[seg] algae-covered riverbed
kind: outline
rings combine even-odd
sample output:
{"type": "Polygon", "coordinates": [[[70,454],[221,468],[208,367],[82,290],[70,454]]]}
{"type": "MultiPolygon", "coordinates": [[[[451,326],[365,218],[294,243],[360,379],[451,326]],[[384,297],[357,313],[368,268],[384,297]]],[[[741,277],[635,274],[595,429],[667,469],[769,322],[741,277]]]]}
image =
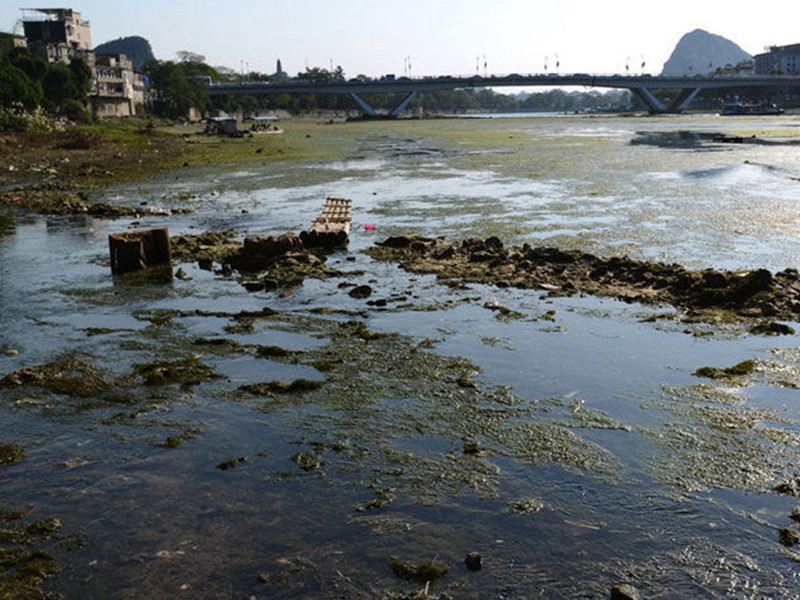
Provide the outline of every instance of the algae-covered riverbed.
{"type": "Polygon", "coordinates": [[[795,117],[734,120],[694,116],[678,118],[540,118],[341,123],[287,122],[285,135],[222,141],[171,132],[129,133],[139,150],[134,166],[123,158],[134,146],[117,147],[91,171],[63,167],[92,159],[89,150],[58,148],[43,165],[5,153],[0,245],[0,597],[163,598],[421,598],[607,598],[613,586],[631,585],[644,597],[798,597],[800,353],[787,289],[779,318],[748,320],[747,315],[692,316],[685,306],[632,302],[543,286],[516,287],[495,278],[442,277],[374,257],[376,244],[392,236],[498,239],[509,246],[543,246],[704,269],[780,271],[798,266],[800,149],[795,117]],[[296,257],[278,274],[241,276],[208,248],[188,245],[202,232],[235,245],[246,236],[279,234],[308,228],[328,195],[353,199],[351,244],[317,261],[296,257]],[[108,233],[167,225],[177,249],[171,282],[159,283],[110,276],[108,233]],[[48,210],[36,200],[55,191],[124,211],[48,210]],[[723,135],[747,137],[754,143],[726,144],[723,135]],[[154,148],[172,157],[153,167],[154,148]]]}

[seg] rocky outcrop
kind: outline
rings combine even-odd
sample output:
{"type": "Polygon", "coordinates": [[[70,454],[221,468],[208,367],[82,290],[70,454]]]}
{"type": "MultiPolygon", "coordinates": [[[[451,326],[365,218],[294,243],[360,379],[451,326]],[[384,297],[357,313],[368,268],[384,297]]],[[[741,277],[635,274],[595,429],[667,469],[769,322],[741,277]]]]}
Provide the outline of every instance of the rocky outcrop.
{"type": "Polygon", "coordinates": [[[661,75],[670,76],[685,76],[704,75],[726,66],[734,66],[753,57],[735,43],[721,36],[710,33],[701,29],[697,29],[684,35],[678,43],[670,57],[664,65],[661,75]]]}
{"type": "Polygon", "coordinates": [[[438,274],[439,278],[545,290],[556,295],[588,294],[613,297],[632,302],[670,304],[710,318],[721,311],[742,317],[781,319],[796,319],[800,313],[800,274],[793,268],[773,274],[764,269],[738,272],[711,269],[690,270],[678,265],[634,260],[627,257],[601,257],[575,250],[525,245],[508,249],[496,236],[482,240],[468,239],[460,242],[411,236],[388,238],[367,252],[376,258],[396,261],[409,271],[438,274]]]}

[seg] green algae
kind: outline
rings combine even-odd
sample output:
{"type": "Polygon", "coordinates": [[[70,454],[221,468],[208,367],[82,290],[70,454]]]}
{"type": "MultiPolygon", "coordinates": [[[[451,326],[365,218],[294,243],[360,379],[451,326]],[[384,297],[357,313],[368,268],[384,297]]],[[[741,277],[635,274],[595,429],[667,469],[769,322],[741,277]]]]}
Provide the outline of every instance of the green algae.
{"type": "Polygon", "coordinates": [[[233,468],[246,462],[247,458],[243,456],[227,460],[217,464],[215,467],[220,470],[228,470],[233,468]]]}
{"type": "Polygon", "coordinates": [[[294,353],[281,347],[273,345],[261,345],[256,347],[255,352],[256,356],[263,358],[268,358],[272,359],[277,358],[287,358],[293,355],[294,353]]]}
{"type": "Polygon", "coordinates": [[[730,367],[725,368],[709,367],[702,367],[696,370],[694,376],[716,379],[732,379],[749,375],[755,371],[757,365],[755,360],[748,359],[730,367]]]}
{"type": "Polygon", "coordinates": [[[21,444],[17,443],[10,444],[0,443],[0,465],[4,465],[22,461],[27,456],[21,444]]]}
{"type": "Polygon", "coordinates": [[[258,396],[269,396],[275,394],[288,394],[303,393],[316,390],[320,388],[325,384],[325,380],[309,380],[302,377],[291,382],[274,381],[240,386],[239,389],[258,396]]]}
{"type": "Polygon", "coordinates": [[[514,514],[529,515],[538,513],[544,508],[544,504],[540,499],[534,498],[523,498],[509,501],[507,507],[503,512],[514,514]]]}
{"type": "Polygon", "coordinates": [[[0,530],[0,594],[0,598],[19,600],[54,600],[62,598],[60,594],[43,591],[42,585],[61,571],[61,564],[42,546],[59,537],[62,524],[60,519],[56,518],[41,519],[27,524],[24,522],[25,512],[3,509],[4,514],[14,514],[14,526],[0,530]]]}
{"type": "Polygon", "coordinates": [[[188,262],[195,261],[205,264],[216,262],[220,264],[229,263],[231,259],[241,248],[241,243],[235,240],[235,232],[231,230],[223,231],[210,231],[194,235],[185,234],[171,237],[170,242],[171,255],[174,260],[188,262]]]}
{"type": "Polygon", "coordinates": [[[222,376],[214,372],[212,368],[208,366],[197,357],[189,357],[184,359],[169,361],[156,361],[149,363],[141,363],[132,365],[134,373],[143,379],[146,386],[161,386],[173,384],[179,384],[184,387],[188,387],[202,383],[210,379],[221,378],[222,376]]]}
{"type": "Polygon", "coordinates": [[[649,464],[648,468],[655,476],[681,488],[692,490],[718,488],[762,492],[770,488],[775,481],[784,477],[788,469],[793,469],[792,455],[800,442],[800,436],[796,432],[797,422],[789,419],[778,411],[748,406],[745,398],[733,389],[723,389],[706,385],[697,385],[684,388],[665,387],[661,399],[652,403],[672,417],[660,430],[649,430],[644,433],[665,452],[658,460],[649,464]]]}
{"type": "Polygon", "coordinates": [[[95,365],[86,358],[78,356],[65,356],[47,364],[21,369],[7,375],[0,380],[0,388],[14,388],[25,385],[31,385],[45,389],[53,393],[82,398],[89,398],[107,395],[114,387],[112,380],[95,365]]]}
{"type": "Polygon", "coordinates": [[[433,560],[429,560],[416,564],[393,557],[389,560],[389,566],[395,574],[397,576],[403,579],[423,584],[436,582],[448,573],[448,569],[433,560]]]}
{"type": "Polygon", "coordinates": [[[322,461],[320,459],[319,453],[315,451],[302,451],[292,455],[291,460],[296,463],[299,468],[305,471],[314,471],[320,469],[322,465],[322,461]]]}
{"type": "Polygon", "coordinates": [[[157,447],[168,449],[173,449],[179,447],[185,442],[196,438],[197,434],[199,433],[199,429],[195,428],[189,428],[176,435],[167,437],[163,443],[154,444],[157,447]]]}

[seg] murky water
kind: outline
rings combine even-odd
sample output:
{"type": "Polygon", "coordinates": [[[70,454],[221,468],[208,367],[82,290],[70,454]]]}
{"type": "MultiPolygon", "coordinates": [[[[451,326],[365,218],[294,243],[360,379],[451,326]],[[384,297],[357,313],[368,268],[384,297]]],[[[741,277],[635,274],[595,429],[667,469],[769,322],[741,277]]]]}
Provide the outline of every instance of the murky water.
{"type": "Polygon", "coordinates": [[[389,234],[410,233],[457,238],[497,236],[510,244],[555,245],[703,267],[784,269],[800,263],[800,121],[792,117],[740,120],[706,116],[657,119],[609,118],[500,119],[336,125],[320,130],[321,141],[344,140],[345,156],[331,164],[273,164],[234,173],[186,172],[154,182],[109,190],[105,199],[116,203],[190,206],[197,212],[175,217],[143,217],[135,226],[169,225],[173,234],[232,228],[239,234],[276,234],[308,227],[328,194],[354,200],[354,229],[348,253],[334,254],[328,263],[346,274],[325,281],[309,280],[289,294],[248,293],[233,280],[184,264],[188,278],[166,286],[129,285],[110,279],[106,234],[134,226],[130,221],[10,215],[0,216],[0,351],[0,375],[70,357],[95,366],[103,374],[102,394],[68,394],[39,389],[0,390],[0,443],[21,442],[26,460],[0,467],[3,505],[28,510],[30,519],[57,516],[63,523],[60,540],[45,545],[65,567],[48,585],[72,598],[380,597],[420,590],[425,585],[396,578],[388,564],[392,556],[413,564],[434,560],[449,570],[429,591],[459,597],[607,597],[610,586],[630,582],[648,597],[800,597],[798,553],[778,542],[798,499],[772,491],[775,484],[796,477],[800,439],[800,354],[795,336],[771,338],[748,335],[741,326],[690,324],[650,318],[670,309],[587,298],[550,298],[538,292],[476,286],[457,290],[358,253],[389,234]],[[133,366],[155,361],[201,361],[220,377],[182,385],[133,386],[133,366]],[[243,392],[242,385],[302,379],[327,382],[316,392],[259,396],[243,392]],[[692,375],[700,366],[731,366],[749,358],[759,366],[746,381],[716,383],[692,375]],[[371,284],[385,309],[349,297],[348,284],[371,284]],[[350,333],[356,320],[375,332],[398,335],[362,340],[350,333]],[[471,550],[482,553],[483,570],[468,571],[463,559],[471,550]],[[759,143],[714,143],[720,134],[755,137],[759,143]],[[248,348],[283,347],[289,357],[263,357],[248,348]],[[520,314],[505,321],[487,307],[499,304],[520,314]],[[267,307],[278,312],[262,318],[241,319],[267,307]]]}

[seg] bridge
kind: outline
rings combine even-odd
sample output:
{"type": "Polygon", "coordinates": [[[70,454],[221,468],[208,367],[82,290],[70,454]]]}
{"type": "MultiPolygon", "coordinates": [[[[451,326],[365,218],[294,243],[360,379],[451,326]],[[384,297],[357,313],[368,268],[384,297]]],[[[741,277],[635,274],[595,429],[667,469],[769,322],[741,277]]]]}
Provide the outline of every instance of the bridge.
{"type": "Polygon", "coordinates": [[[570,87],[628,89],[646,105],[651,114],[679,113],[687,109],[692,100],[702,91],[710,89],[779,88],[800,87],[800,76],[759,75],[741,76],[712,75],[706,76],[680,76],[560,74],[540,74],[526,75],[513,74],[501,76],[491,76],[402,78],[385,77],[381,80],[367,81],[356,80],[315,82],[311,81],[216,83],[209,83],[209,96],[282,94],[289,93],[333,94],[348,95],[357,103],[367,116],[378,117],[379,112],[362,97],[366,94],[401,94],[402,98],[385,116],[398,117],[419,92],[442,90],[508,87],[570,87]],[[657,97],[653,90],[671,90],[675,92],[667,104],[657,97]]]}

